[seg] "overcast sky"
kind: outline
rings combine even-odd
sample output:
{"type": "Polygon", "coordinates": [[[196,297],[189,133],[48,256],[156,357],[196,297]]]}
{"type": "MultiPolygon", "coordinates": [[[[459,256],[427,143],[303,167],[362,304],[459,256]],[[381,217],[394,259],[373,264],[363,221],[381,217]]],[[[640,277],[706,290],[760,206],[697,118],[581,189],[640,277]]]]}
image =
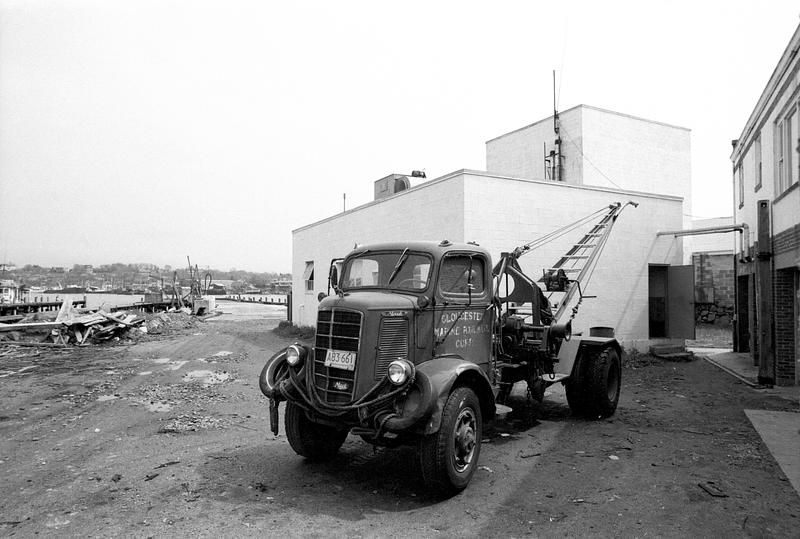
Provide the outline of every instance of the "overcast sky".
{"type": "Polygon", "coordinates": [[[187,254],[202,267],[290,271],[291,230],[339,212],[346,192],[348,209],[372,200],[374,179],[424,168],[429,179],[463,168],[485,170],[485,141],[552,114],[552,69],[558,70],[560,110],[583,103],[692,129],[693,216],[732,215],[730,141],[737,137],[800,20],[797,0],[758,2],[395,2],[331,2],[91,1],[0,0],[0,261],[70,266],[75,263],[148,262],[183,266],[187,254]]]}

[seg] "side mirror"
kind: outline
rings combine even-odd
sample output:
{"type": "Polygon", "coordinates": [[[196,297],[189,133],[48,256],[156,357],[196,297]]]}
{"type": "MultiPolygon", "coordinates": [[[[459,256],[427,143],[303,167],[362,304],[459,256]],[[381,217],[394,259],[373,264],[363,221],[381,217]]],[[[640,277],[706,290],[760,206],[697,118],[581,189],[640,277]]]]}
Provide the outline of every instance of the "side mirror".
{"type": "Polygon", "coordinates": [[[328,280],[328,294],[330,294],[331,289],[338,294],[341,292],[339,285],[339,276],[341,267],[343,263],[343,259],[332,259],[329,267],[328,280]]]}
{"type": "Polygon", "coordinates": [[[329,272],[329,282],[334,288],[338,288],[338,282],[339,278],[338,274],[339,272],[336,263],[331,265],[329,272]]]}

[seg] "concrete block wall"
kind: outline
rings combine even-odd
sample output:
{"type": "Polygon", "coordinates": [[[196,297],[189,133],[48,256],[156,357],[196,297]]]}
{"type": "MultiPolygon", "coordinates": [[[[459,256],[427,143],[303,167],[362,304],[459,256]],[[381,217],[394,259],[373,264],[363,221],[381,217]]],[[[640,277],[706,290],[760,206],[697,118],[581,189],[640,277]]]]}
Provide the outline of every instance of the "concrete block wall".
{"type": "Polygon", "coordinates": [[[685,213],[691,215],[691,131],[688,129],[583,105],[582,110],[583,146],[584,156],[593,163],[584,165],[583,184],[679,196],[684,199],[685,213]]]}
{"type": "Polygon", "coordinates": [[[714,254],[702,253],[693,253],[692,258],[695,277],[695,300],[700,303],[713,303],[720,307],[732,307],[734,303],[734,278],[733,255],[728,253],[720,254],[714,254]],[[713,299],[702,291],[706,289],[713,289],[713,299]]]}
{"type": "MultiPolygon", "coordinates": [[[[495,259],[504,251],[509,251],[617,201],[635,200],[641,205],[637,208],[627,207],[618,219],[590,282],[584,293],[598,298],[584,300],[574,324],[576,331],[585,330],[592,326],[609,326],[615,328],[619,339],[627,346],[645,351],[650,343],[648,332],[648,273],[650,264],[680,264],[682,259],[682,242],[680,238],[655,236],[658,230],[680,228],[682,219],[682,200],[677,197],[641,194],[598,188],[573,186],[556,183],[499,177],[476,171],[466,171],[464,199],[465,229],[464,234],[466,241],[476,241],[490,251],[495,259]]],[[[522,257],[519,262],[528,275],[538,277],[589,230],[583,228],[522,257]]]]}
{"type": "Polygon", "coordinates": [[[440,241],[444,238],[454,242],[464,242],[463,185],[463,176],[457,172],[452,174],[427,182],[380,201],[372,202],[313,224],[294,230],[292,262],[293,322],[298,325],[315,325],[318,292],[327,292],[327,278],[330,261],[334,258],[342,258],[357,244],[405,240],[421,240],[440,241]],[[313,261],[315,270],[314,291],[306,291],[303,276],[307,261],[313,261]]]}
{"type": "MultiPolygon", "coordinates": [[[[566,183],[577,185],[590,185],[613,189],[670,195],[683,198],[683,217],[677,228],[690,228],[692,211],[691,178],[691,131],[687,129],[585,105],[580,105],[560,113],[566,183]]],[[[543,179],[543,144],[550,148],[555,137],[552,117],[490,140],[486,144],[487,171],[493,174],[528,179],[543,179]]],[[[683,263],[690,263],[688,252],[683,263]]]]}
{"type": "MultiPolygon", "coordinates": [[[[553,119],[550,117],[490,140],[486,142],[486,168],[487,172],[503,176],[541,180],[548,179],[545,173],[544,153],[555,149],[555,137],[553,119]]],[[[580,157],[580,148],[582,143],[581,114],[580,107],[575,107],[560,114],[562,130],[563,174],[565,183],[581,184],[583,176],[583,161],[580,157]]]]}

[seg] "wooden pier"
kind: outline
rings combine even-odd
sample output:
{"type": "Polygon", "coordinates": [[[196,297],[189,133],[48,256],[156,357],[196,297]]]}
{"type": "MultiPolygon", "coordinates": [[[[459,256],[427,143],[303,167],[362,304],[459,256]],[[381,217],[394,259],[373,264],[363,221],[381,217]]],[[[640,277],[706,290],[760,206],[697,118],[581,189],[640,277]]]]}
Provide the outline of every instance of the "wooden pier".
{"type": "MultiPolygon", "coordinates": [[[[52,302],[38,302],[16,303],[6,303],[0,304],[0,316],[5,316],[25,314],[39,312],[58,311],[63,303],[63,301],[56,301],[52,302]]],[[[86,304],[86,300],[72,300],[73,308],[85,308],[86,304]]]]}

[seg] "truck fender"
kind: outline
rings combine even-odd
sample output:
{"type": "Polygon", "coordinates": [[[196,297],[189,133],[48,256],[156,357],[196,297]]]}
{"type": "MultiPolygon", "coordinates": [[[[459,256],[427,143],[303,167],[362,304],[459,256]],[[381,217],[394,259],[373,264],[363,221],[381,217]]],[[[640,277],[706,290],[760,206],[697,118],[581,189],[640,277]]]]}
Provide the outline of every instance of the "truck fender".
{"type": "Polygon", "coordinates": [[[458,386],[467,386],[474,390],[481,404],[481,412],[485,421],[491,420],[495,414],[496,408],[491,384],[485,373],[479,366],[456,355],[449,355],[436,357],[417,366],[418,371],[425,374],[430,381],[435,399],[433,410],[424,430],[425,435],[437,432],[441,425],[441,418],[446,401],[453,389],[458,386]]]}
{"type": "Polygon", "coordinates": [[[277,393],[277,386],[280,380],[276,380],[276,375],[281,367],[286,363],[286,353],[287,347],[279,351],[270,358],[263,367],[259,376],[259,387],[262,393],[267,397],[271,399],[276,397],[277,393]]]}
{"type": "MultiPolygon", "coordinates": [[[[436,397],[433,392],[433,387],[430,380],[425,373],[417,370],[415,379],[411,391],[418,392],[418,401],[416,406],[412,406],[411,411],[407,412],[404,405],[403,415],[390,414],[384,423],[384,428],[391,432],[401,432],[408,429],[428,416],[431,412],[436,401],[436,397]]],[[[409,394],[406,394],[406,404],[409,399],[409,394]]]]}
{"type": "Polygon", "coordinates": [[[573,336],[570,341],[566,341],[562,342],[558,355],[558,361],[554,366],[554,373],[566,374],[571,377],[577,375],[581,356],[585,350],[589,349],[610,347],[616,350],[618,354],[622,355],[621,346],[615,338],[593,337],[573,336]]]}
{"type": "MultiPolygon", "coordinates": [[[[265,364],[260,373],[258,381],[260,390],[266,397],[280,401],[283,400],[280,389],[281,384],[289,379],[288,372],[290,368],[286,361],[286,352],[289,347],[285,347],[273,355],[265,364]]],[[[314,348],[306,347],[308,354],[306,358],[306,362],[298,374],[300,379],[304,379],[305,365],[314,361],[314,348]]],[[[284,390],[287,386],[284,383],[284,390]]]]}

